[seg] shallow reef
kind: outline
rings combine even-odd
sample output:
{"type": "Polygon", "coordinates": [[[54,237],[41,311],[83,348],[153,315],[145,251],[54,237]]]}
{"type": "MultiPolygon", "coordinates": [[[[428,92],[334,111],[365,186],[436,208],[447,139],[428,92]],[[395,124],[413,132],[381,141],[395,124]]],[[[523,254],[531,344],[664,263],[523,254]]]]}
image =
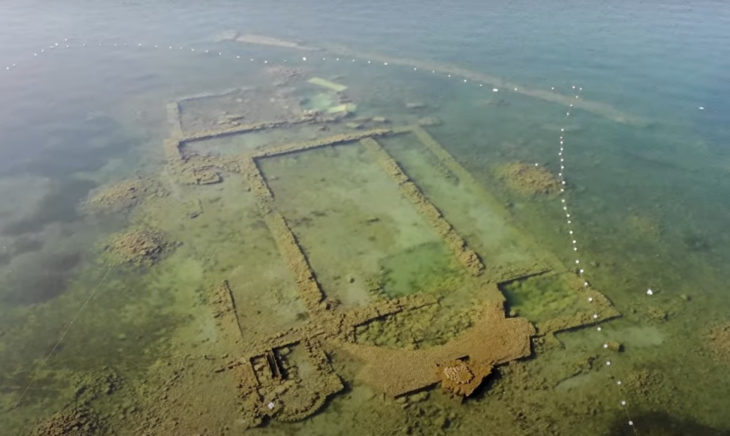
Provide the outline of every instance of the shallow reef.
{"type": "Polygon", "coordinates": [[[557,177],[541,165],[537,164],[530,164],[522,162],[511,162],[498,166],[495,171],[497,177],[501,180],[512,190],[523,195],[553,195],[558,193],[560,188],[560,183],[557,177]]]}
{"type": "Polygon", "coordinates": [[[133,229],[112,235],[105,246],[105,250],[113,262],[131,264],[137,266],[150,266],[159,260],[175,245],[165,240],[163,233],[147,228],[133,228],[133,229]]]}

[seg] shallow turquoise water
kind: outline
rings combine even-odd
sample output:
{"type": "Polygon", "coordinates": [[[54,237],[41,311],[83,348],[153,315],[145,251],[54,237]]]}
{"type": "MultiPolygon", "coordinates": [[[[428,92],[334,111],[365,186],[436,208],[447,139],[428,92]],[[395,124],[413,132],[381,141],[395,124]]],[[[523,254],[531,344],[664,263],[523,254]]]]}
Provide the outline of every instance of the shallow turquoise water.
{"type": "MultiPolygon", "coordinates": [[[[147,51],[130,48],[57,51],[45,59],[33,59],[32,53],[62,39],[210,45],[218,33],[230,29],[309,41],[347,44],[360,50],[456,64],[534,88],[581,86],[586,100],[605,102],[645,121],[637,125],[622,124],[576,110],[569,141],[571,200],[582,256],[595,264],[590,276],[625,315],[614,331],[645,324],[647,309],[654,301],[670,302],[689,295],[692,305],[672,312],[663,327],[665,349],[638,346],[621,357],[624,367],[657,367],[672,372],[671,382],[692,380],[677,388],[677,396],[697,405],[702,422],[721,429],[730,426],[722,411],[728,400],[702,392],[727,392],[728,378],[705,381],[695,365],[702,365],[702,356],[682,357],[700,329],[727,320],[730,298],[727,282],[730,234],[725,230],[730,214],[730,81],[730,9],[720,1],[593,4],[578,2],[464,2],[456,6],[434,1],[408,3],[280,2],[272,5],[250,2],[217,2],[215,6],[131,2],[107,7],[76,0],[63,5],[40,2],[8,2],[0,19],[0,92],[4,102],[0,110],[0,172],[2,183],[0,267],[6,272],[2,301],[8,313],[25,304],[51,299],[60,294],[87,260],[79,247],[92,247],[95,233],[115,228],[116,223],[101,223],[94,231],[78,218],[74,206],[95,185],[143,171],[162,158],[155,146],[167,134],[159,126],[165,115],[161,107],[137,110],[131,120],[127,109],[177,95],[182,90],[229,76],[220,60],[190,63],[182,56],[157,59],[147,51]],[[96,180],[80,182],[77,175],[92,171],[96,180]],[[646,288],[659,289],[655,300],[647,300],[646,288]],[[3,66],[16,63],[18,67],[7,73],[3,66]]],[[[557,170],[555,128],[562,120],[556,106],[518,95],[510,96],[506,108],[478,110],[461,105],[472,93],[458,86],[433,83],[433,96],[453,118],[433,132],[480,180],[490,184],[491,164],[498,160],[535,160],[557,170]]],[[[558,203],[523,204],[502,192],[504,201],[516,201],[520,223],[536,234],[567,263],[573,261],[558,203]]],[[[636,413],[654,412],[658,406],[647,404],[636,413]]],[[[429,77],[409,79],[428,86],[429,77]]]]}

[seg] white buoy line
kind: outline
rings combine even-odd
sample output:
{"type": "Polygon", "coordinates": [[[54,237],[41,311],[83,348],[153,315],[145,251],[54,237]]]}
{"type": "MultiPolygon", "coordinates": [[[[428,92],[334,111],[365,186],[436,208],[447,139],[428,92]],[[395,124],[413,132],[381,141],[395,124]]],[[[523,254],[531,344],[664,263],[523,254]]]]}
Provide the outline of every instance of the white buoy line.
{"type": "MultiPolygon", "coordinates": [[[[578,242],[574,222],[574,218],[571,214],[568,205],[567,180],[565,175],[566,171],[566,163],[567,133],[565,128],[561,126],[558,138],[558,149],[557,156],[559,164],[559,170],[558,175],[560,183],[559,198],[564,216],[567,229],[568,241],[575,258],[574,260],[576,273],[583,279],[583,286],[589,289],[591,285],[587,278],[586,266],[579,256],[578,242]]],[[[627,393],[621,379],[617,378],[615,385],[619,390],[621,398],[619,402],[619,406],[624,413],[627,425],[631,428],[634,434],[638,434],[636,427],[636,423],[629,412],[629,407],[626,399],[627,393]]],[[[570,90],[574,95],[575,99],[580,99],[583,89],[581,86],[571,85],[570,90]]],[[[602,336],[600,337],[601,348],[606,350],[610,348],[609,342],[602,336]]],[[[605,359],[604,366],[608,369],[613,369],[613,361],[610,359],[605,359]]],[[[566,119],[572,116],[573,104],[570,104],[568,109],[565,113],[566,119]]],[[[603,328],[599,324],[596,328],[597,334],[603,335],[603,328]]],[[[588,303],[594,303],[593,297],[587,297],[588,303]]],[[[646,293],[649,296],[653,295],[652,289],[648,289],[646,293]]],[[[592,318],[598,320],[598,313],[593,313],[592,318]]],[[[555,86],[550,88],[555,91],[555,86]]]]}
{"type": "MultiPolygon", "coordinates": [[[[328,60],[336,62],[347,61],[351,63],[389,67],[389,61],[377,62],[370,59],[346,58],[336,57],[332,58],[322,57],[312,58],[305,56],[289,58],[257,57],[248,57],[238,53],[169,43],[165,44],[140,42],[98,41],[94,42],[65,38],[60,42],[54,42],[31,53],[32,57],[39,57],[60,49],[81,48],[90,46],[116,48],[135,47],[139,49],[146,49],[185,52],[206,55],[213,55],[239,62],[244,61],[266,65],[279,63],[311,63],[316,61],[327,62],[328,60]]],[[[579,246],[574,223],[574,218],[570,212],[568,201],[568,184],[566,176],[566,151],[568,143],[566,128],[560,127],[557,157],[559,165],[558,179],[560,183],[559,198],[567,227],[568,242],[574,257],[575,271],[583,280],[583,286],[587,288],[591,286],[587,278],[586,266],[579,256],[579,246]]],[[[62,331],[61,336],[48,355],[44,357],[44,362],[50,359],[80,314],[99,288],[98,285],[82,304],[79,310],[62,331]]],[[[440,73],[432,69],[429,73],[441,75],[448,79],[459,79],[464,85],[485,88],[485,83],[475,81],[449,73],[440,73]]],[[[629,403],[622,398],[618,405],[625,415],[627,425],[637,434],[636,424],[629,412],[629,403]]],[[[575,99],[580,99],[583,87],[571,84],[569,92],[573,94],[575,99]]],[[[620,379],[615,379],[615,386],[621,391],[621,396],[625,398],[626,394],[624,384],[620,379]]],[[[19,67],[16,62],[4,65],[5,72],[11,72],[19,67]]],[[[571,118],[574,107],[573,103],[569,105],[564,118],[571,118]]],[[[609,345],[603,335],[600,340],[600,348],[608,349],[609,345]]],[[[604,361],[604,366],[612,370],[613,362],[609,359],[604,361]]],[[[500,88],[496,86],[491,87],[486,90],[495,93],[500,92],[500,88]]],[[[647,296],[652,296],[656,291],[649,288],[645,291],[647,296]]],[[[24,389],[18,405],[29,389],[30,385],[24,389]]],[[[598,324],[595,331],[602,335],[603,330],[598,324]]],[[[587,297],[588,304],[594,302],[593,297],[587,297]]],[[[551,86],[550,91],[559,92],[555,86],[551,86]]],[[[594,313],[591,318],[598,320],[598,314],[594,313]]],[[[419,67],[412,67],[412,71],[419,71],[419,67]]],[[[102,279],[102,283],[109,272],[108,270],[102,279]]],[[[518,88],[514,86],[513,91],[518,93],[518,88]]],[[[701,105],[698,110],[705,110],[701,105]]]]}

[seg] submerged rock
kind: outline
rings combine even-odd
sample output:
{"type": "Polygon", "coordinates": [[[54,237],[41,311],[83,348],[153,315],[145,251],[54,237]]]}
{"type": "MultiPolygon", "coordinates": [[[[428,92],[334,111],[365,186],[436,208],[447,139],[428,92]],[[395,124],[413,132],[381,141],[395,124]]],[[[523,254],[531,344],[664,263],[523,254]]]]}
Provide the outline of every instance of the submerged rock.
{"type": "Polygon", "coordinates": [[[160,191],[160,186],[156,181],[146,178],[136,178],[134,179],[126,180],[116,184],[104,186],[99,189],[94,191],[86,202],[84,208],[93,213],[114,213],[123,211],[134,206],[147,196],[160,191]]]}
{"type": "Polygon", "coordinates": [[[29,433],[34,436],[55,436],[86,435],[103,434],[103,429],[99,419],[95,412],[89,408],[85,407],[75,407],[70,409],[55,413],[45,420],[40,423],[29,433]]]}
{"type": "Polygon", "coordinates": [[[718,360],[730,363],[730,322],[726,322],[710,327],[705,334],[705,343],[707,347],[718,360]]]}
{"type": "Polygon", "coordinates": [[[129,231],[116,234],[111,236],[110,241],[105,248],[115,262],[132,264],[138,266],[149,266],[161,259],[171,246],[171,244],[165,240],[161,233],[150,229],[134,229],[129,231]]]}
{"type": "Polygon", "coordinates": [[[560,188],[560,182],[556,176],[540,165],[520,162],[510,162],[497,167],[495,171],[498,178],[505,182],[509,188],[521,194],[528,195],[552,195],[557,193],[560,188]]]}

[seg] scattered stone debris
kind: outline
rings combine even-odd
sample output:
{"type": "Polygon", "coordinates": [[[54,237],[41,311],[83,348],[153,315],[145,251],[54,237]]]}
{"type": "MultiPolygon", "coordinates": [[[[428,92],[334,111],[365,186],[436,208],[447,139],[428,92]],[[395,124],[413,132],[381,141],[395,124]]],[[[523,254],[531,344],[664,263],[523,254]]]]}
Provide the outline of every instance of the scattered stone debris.
{"type": "Polygon", "coordinates": [[[170,248],[172,244],[166,241],[161,233],[150,229],[133,229],[128,231],[115,234],[111,236],[109,242],[105,248],[114,260],[119,263],[126,263],[138,266],[150,266],[160,260],[163,256],[170,248]]]}
{"type": "Polygon", "coordinates": [[[509,188],[523,195],[553,195],[559,192],[560,186],[560,182],[557,177],[542,166],[537,164],[529,164],[522,162],[512,162],[496,167],[496,176],[506,183],[509,188]]]}
{"type": "Polygon", "coordinates": [[[84,436],[89,435],[102,434],[104,429],[98,416],[93,410],[87,407],[75,407],[70,409],[55,413],[37,425],[30,433],[33,436],[84,436]]]}
{"type": "Polygon", "coordinates": [[[218,171],[214,168],[205,168],[201,169],[196,169],[193,171],[194,175],[194,179],[196,184],[201,185],[214,184],[222,182],[222,177],[218,171]]]}
{"type": "Polygon", "coordinates": [[[272,78],[272,80],[275,86],[282,86],[287,85],[293,80],[300,78],[303,73],[301,68],[294,67],[278,66],[273,66],[264,70],[267,75],[272,78]]]}
{"type": "Polygon", "coordinates": [[[161,186],[155,181],[148,178],[137,178],[126,180],[116,184],[104,186],[92,192],[85,204],[85,209],[95,213],[117,213],[131,208],[140,202],[147,196],[160,192],[161,186]]]}
{"type": "Polygon", "coordinates": [[[92,401],[100,397],[111,394],[119,390],[123,385],[124,381],[117,371],[112,368],[104,366],[101,370],[90,373],[79,374],[74,378],[75,386],[74,399],[77,404],[88,404],[92,401]]]}
{"type": "Polygon", "coordinates": [[[625,389],[652,402],[661,402],[662,398],[656,398],[656,392],[660,392],[659,388],[664,384],[665,379],[660,370],[648,368],[640,368],[631,372],[625,377],[623,381],[625,389]]]}
{"type": "MultiPolygon", "coordinates": [[[[219,93],[212,93],[190,96],[169,105],[168,110],[175,119],[172,123],[188,140],[195,136],[204,136],[209,132],[219,132],[234,129],[249,130],[299,120],[304,115],[299,102],[300,98],[293,92],[291,87],[277,87],[252,87],[238,88],[219,93]]],[[[273,81],[282,83],[291,81],[295,78],[286,74],[295,74],[291,71],[283,70],[271,70],[271,74],[279,73],[285,75],[273,81]]]]}

